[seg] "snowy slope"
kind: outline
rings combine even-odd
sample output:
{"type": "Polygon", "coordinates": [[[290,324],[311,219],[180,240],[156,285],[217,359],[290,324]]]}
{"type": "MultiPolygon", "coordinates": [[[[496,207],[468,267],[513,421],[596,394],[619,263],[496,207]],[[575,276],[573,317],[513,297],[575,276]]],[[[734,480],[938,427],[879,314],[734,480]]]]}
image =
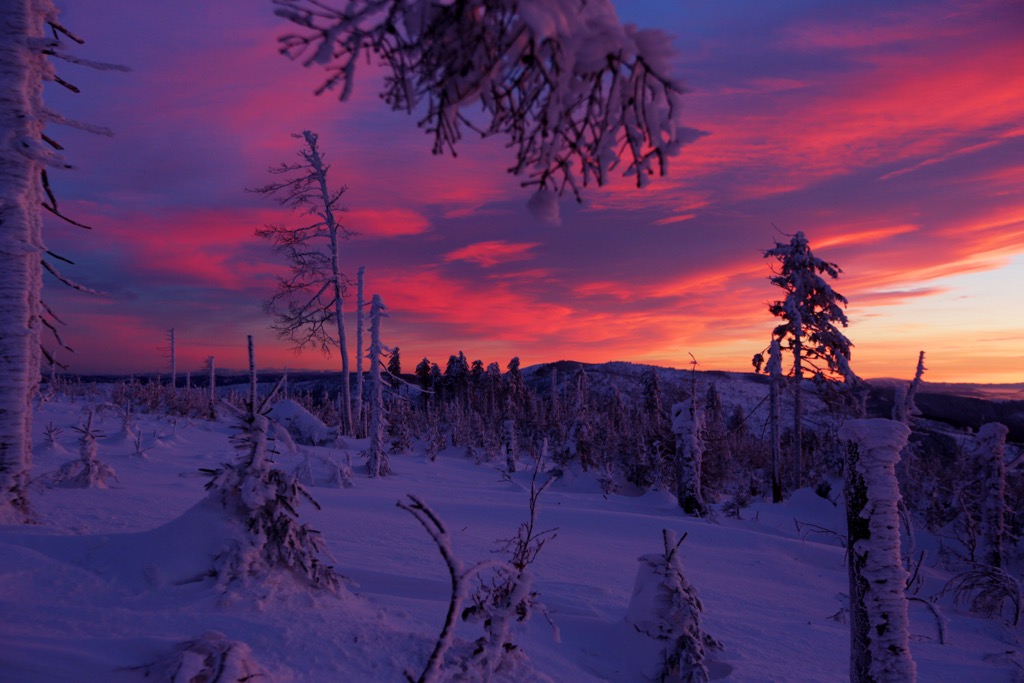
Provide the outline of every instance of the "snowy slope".
{"type": "MultiPolygon", "coordinates": [[[[323,509],[301,508],[303,518],[322,531],[339,570],[352,581],[339,597],[310,592],[285,575],[225,594],[202,576],[226,534],[219,511],[206,503],[200,467],[213,467],[231,455],[228,424],[141,417],[137,429],[143,436],[144,456],[119,435],[120,422],[113,407],[98,412],[97,421],[109,437],[100,441],[99,457],[115,469],[120,480],[107,489],[47,489],[44,476],[78,454],[74,427],[93,402],[58,398],[37,408],[33,501],[39,525],[0,527],[0,679],[19,683],[162,680],[166,659],[179,644],[213,630],[248,646],[252,662],[277,681],[401,681],[407,669],[419,676],[442,624],[448,600],[448,577],[435,546],[413,518],[394,504],[410,492],[420,497],[449,525],[455,551],[467,564],[492,557],[496,539],[510,538],[526,516],[530,473],[504,477],[489,465],[476,465],[451,448],[431,464],[421,453],[390,458],[396,476],[373,481],[361,474],[358,442],[349,451],[356,471],[354,488],[312,488],[323,509]],[[44,444],[43,430],[48,423],[63,429],[58,450],[44,444]]],[[[848,633],[842,616],[846,587],[844,551],[835,535],[816,532],[804,522],[842,533],[840,508],[804,489],[780,506],[758,502],[743,511],[743,519],[699,520],[683,516],[671,495],[657,491],[638,497],[604,496],[592,475],[570,471],[541,497],[540,526],[559,528],[536,562],[534,584],[560,632],[559,643],[542,616],[525,623],[517,640],[525,657],[499,681],[640,681],[647,649],[625,619],[640,555],[659,550],[663,527],[689,534],[682,547],[684,568],[703,601],[705,629],[725,645],[709,666],[713,679],[731,681],[841,681],[847,678],[848,633]]],[[[939,644],[935,619],[919,602],[911,606],[912,649],[921,681],[1011,681],[1020,669],[1016,631],[995,622],[969,617],[943,597],[939,605],[949,621],[947,644],[939,644]]],[[[480,634],[479,625],[459,624],[455,656],[480,634]]],[[[930,568],[921,597],[937,593],[948,576],[930,568]]],[[[338,449],[308,447],[308,451],[342,462],[347,455],[338,449]]],[[[303,459],[301,452],[278,456],[279,465],[291,469],[303,459]]]]}

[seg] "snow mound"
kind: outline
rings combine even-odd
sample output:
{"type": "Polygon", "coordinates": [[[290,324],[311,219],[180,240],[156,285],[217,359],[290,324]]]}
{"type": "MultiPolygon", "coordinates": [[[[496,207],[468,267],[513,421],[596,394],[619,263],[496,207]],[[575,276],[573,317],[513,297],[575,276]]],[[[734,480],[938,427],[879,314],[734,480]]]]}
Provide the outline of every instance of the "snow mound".
{"type": "Polygon", "coordinates": [[[290,435],[297,443],[316,446],[321,446],[335,443],[338,437],[338,428],[329,427],[295,401],[286,399],[277,402],[271,409],[268,414],[271,419],[285,427],[290,435]]]}

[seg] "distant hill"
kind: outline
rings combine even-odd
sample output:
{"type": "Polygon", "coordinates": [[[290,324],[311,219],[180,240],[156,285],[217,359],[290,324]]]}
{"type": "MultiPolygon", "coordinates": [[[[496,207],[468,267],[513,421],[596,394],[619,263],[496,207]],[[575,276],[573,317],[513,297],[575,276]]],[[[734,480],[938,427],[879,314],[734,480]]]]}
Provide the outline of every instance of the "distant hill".
{"type": "MultiPolygon", "coordinates": [[[[1001,422],[1009,428],[1009,440],[1024,444],[1024,384],[995,385],[938,383],[924,382],[916,400],[922,418],[945,424],[957,430],[970,429],[974,431],[987,422],[1001,422]]],[[[530,366],[522,370],[528,385],[543,395],[551,390],[553,374],[559,391],[566,391],[582,368],[587,374],[587,383],[591,392],[608,392],[612,387],[625,397],[636,398],[640,389],[640,376],[646,365],[619,361],[597,364],[563,360],[558,362],[530,366]]],[[[756,410],[767,391],[768,378],[764,375],[718,371],[693,371],[655,366],[666,402],[675,401],[688,393],[695,378],[698,384],[698,391],[706,391],[708,385],[713,382],[726,404],[742,406],[745,411],[756,410]]],[[[868,381],[872,389],[869,406],[872,416],[887,417],[891,415],[896,385],[907,385],[907,380],[883,378],[868,381]]],[[[807,408],[812,413],[821,406],[812,399],[807,408]]],[[[806,387],[809,394],[814,395],[813,385],[808,382],[806,387]]]]}

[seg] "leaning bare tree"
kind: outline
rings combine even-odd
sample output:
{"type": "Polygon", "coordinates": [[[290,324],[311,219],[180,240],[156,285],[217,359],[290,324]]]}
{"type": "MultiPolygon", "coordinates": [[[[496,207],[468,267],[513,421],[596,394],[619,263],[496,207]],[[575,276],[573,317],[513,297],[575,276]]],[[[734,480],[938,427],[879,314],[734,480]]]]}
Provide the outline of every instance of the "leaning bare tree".
{"type": "Polygon", "coordinates": [[[442,3],[431,0],[273,0],[278,15],[299,27],[279,40],[281,52],[307,65],[323,65],[328,75],[316,94],[339,88],[342,101],[351,96],[357,61],[375,56],[386,69],[382,98],[393,110],[410,112],[425,104],[418,125],[433,137],[433,153],[454,152],[465,128],[486,136],[504,134],[516,152],[510,173],[527,176],[522,185],[538,188],[534,200],[542,210],[554,206],[554,198],[568,188],[579,198],[582,186],[607,183],[609,172],[620,166],[642,188],[653,173],[665,174],[668,158],[700,133],[677,125],[682,85],[670,76],[671,37],[661,31],[622,25],[610,0],[469,0],[442,3]],[[482,116],[466,115],[469,107],[481,107],[482,116]]]}
{"type": "Polygon", "coordinates": [[[282,163],[269,171],[285,179],[251,190],[262,195],[276,197],[281,204],[312,218],[312,223],[296,227],[269,225],[256,231],[256,235],[270,240],[275,251],[284,255],[290,264],[288,276],[279,278],[276,293],[264,303],[264,309],[275,317],[273,327],[281,337],[292,341],[297,350],[312,345],[328,356],[334,348],[339,350],[342,367],[342,406],[341,411],[342,433],[354,434],[350,395],[350,371],[344,319],[344,296],[347,282],[339,263],[340,243],[355,234],[338,221],[337,214],[344,210],[339,203],[346,188],[331,190],[327,178],[330,168],[319,149],[317,134],[308,130],[292,136],[304,140],[305,146],[299,153],[300,163],[282,163]]]}
{"type": "Polygon", "coordinates": [[[81,227],[86,227],[66,217],[59,208],[47,176],[47,168],[70,168],[58,152],[64,148],[42,130],[47,123],[63,124],[109,135],[109,131],[69,120],[46,108],[42,98],[44,81],[53,81],[77,93],[79,89],[56,75],[48,57],[99,69],[124,68],[82,60],[65,51],[67,38],[76,43],[83,43],[57,22],[58,11],[51,0],[0,0],[0,169],[0,357],[0,521],[26,519],[28,511],[27,491],[31,461],[31,402],[38,389],[43,350],[41,337],[44,327],[53,332],[59,345],[64,345],[56,329],[60,321],[42,300],[43,273],[44,269],[62,282],[84,290],[61,276],[53,264],[54,259],[67,261],[46,249],[42,236],[42,209],[81,227]]]}

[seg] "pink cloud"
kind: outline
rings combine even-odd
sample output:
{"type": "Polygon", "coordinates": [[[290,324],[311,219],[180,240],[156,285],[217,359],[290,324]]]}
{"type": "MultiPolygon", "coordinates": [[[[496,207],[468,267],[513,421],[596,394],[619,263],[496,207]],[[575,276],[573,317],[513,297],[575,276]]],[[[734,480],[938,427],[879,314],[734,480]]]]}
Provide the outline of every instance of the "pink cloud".
{"type": "Polygon", "coordinates": [[[525,243],[510,243],[503,240],[495,240],[474,243],[447,253],[444,257],[445,262],[457,261],[461,260],[476,263],[482,267],[487,268],[500,264],[532,258],[531,251],[541,244],[537,242],[525,243]]]}
{"type": "Polygon", "coordinates": [[[389,209],[380,209],[364,207],[350,209],[345,215],[345,224],[362,236],[370,238],[387,238],[417,235],[430,231],[430,222],[423,215],[413,210],[397,208],[389,209]]]}

